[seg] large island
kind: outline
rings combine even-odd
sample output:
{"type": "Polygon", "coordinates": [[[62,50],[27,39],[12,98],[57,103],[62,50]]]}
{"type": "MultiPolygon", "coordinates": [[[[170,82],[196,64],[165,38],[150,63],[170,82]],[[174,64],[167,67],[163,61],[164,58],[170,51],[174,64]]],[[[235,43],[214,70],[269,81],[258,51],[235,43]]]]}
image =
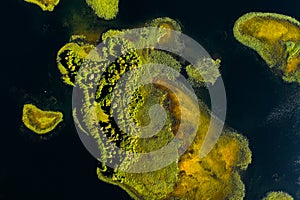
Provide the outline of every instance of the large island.
{"type": "MultiPolygon", "coordinates": [[[[214,147],[207,156],[200,157],[199,153],[207,132],[209,128],[212,114],[203,102],[198,98],[196,102],[191,97],[191,92],[185,85],[180,83],[180,74],[184,74],[186,78],[195,88],[204,87],[205,80],[201,77],[202,73],[211,74],[208,84],[213,84],[220,75],[219,71],[220,61],[216,61],[208,57],[199,61],[200,74],[188,63],[179,59],[171,53],[153,48],[138,49],[130,39],[113,36],[124,34],[123,30],[108,30],[102,34],[102,46],[98,46],[95,51],[91,50],[88,55],[87,52],[93,44],[89,44],[83,36],[73,36],[69,42],[59,50],[57,57],[58,66],[65,84],[72,85],[78,92],[75,96],[75,106],[73,110],[73,117],[78,130],[84,134],[80,137],[91,139],[89,145],[94,147],[99,153],[100,162],[97,168],[97,175],[100,180],[116,185],[126,190],[133,199],[243,199],[245,192],[245,187],[238,172],[245,170],[252,160],[247,138],[226,127],[214,147]],[[161,149],[171,143],[178,154],[177,158],[164,167],[148,171],[143,164],[141,155],[161,149]],[[154,63],[163,67],[164,74],[172,81],[163,80],[160,74],[150,67],[154,63]],[[145,84],[133,90],[135,83],[149,79],[154,84],[145,84]],[[141,163],[141,173],[131,172],[131,168],[137,163],[141,163]],[[189,144],[184,144],[187,139],[185,130],[194,134],[188,136],[193,141],[189,144]],[[144,133],[148,131],[147,127],[157,134],[144,137],[144,133]],[[160,116],[151,111],[155,108],[164,110],[160,116]],[[118,101],[123,95],[129,101],[118,101]],[[92,90],[94,82],[97,84],[96,90],[92,90]],[[184,146],[187,150],[179,153],[184,146]],[[153,126],[153,119],[158,123],[153,126]],[[199,108],[200,116],[196,115],[199,108]],[[128,75],[125,80],[121,77],[128,75]],[[185,128],[182,132],[182,123],[185,128]],[[121,56],[117,53],[121,51],[121,56]]],[[[145,24],[159,27],[159,33],[145,39],[144,35],[152,35],[151,29],[145,28],[143,34],[138,35],[140,43],[156,42],[160,44],[164,44],[171,40],[177,44],[173,47],[180,49],[180,40],[173,35],[172,28],[181,30],[179,25],[176,21],[169,18],[159,18],[145,24]]],[[[168,158],[164,157],[155,162],[149,167],[154,167],[168,158]]]]}

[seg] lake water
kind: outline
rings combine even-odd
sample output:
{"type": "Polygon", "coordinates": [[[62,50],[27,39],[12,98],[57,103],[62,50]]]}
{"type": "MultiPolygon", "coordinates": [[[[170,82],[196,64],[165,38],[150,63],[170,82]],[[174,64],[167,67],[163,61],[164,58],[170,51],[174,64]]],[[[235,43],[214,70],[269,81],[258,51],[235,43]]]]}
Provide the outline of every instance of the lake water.
{"type": "MultiPolygon", "coordinates": [[[[3,118],[0,145],[1,150],[0,175],[0,199],[76,199],[83,198],[87,199],[109,197],[113,199],[130,199],[126,192],[115,186],[106,184],[98,180],[96,174],[96,162],[83,146],[76,132],[71,115],[71,100],[72,88],[63,84],[56,66],[56,52],[69,40],[72,25],[68,21],[76,13],[85,16],[88,9],[83,0],[62,0],[53,13],[43,12],[35,5],[26,3],[21,0],[13,0],[2,3],[2,70],[2,96],[3,118]],[[43,140],[30,135],[22,125],[21,121],[22,107],[24,103],[35,103],[47,105],[51,95],[58,101],[52,101],[54,108],[64,111],[65,119],[53,136],[43,140]]],[[[116,20],[107,22],[97,19],[92,15],[86,18],[96,23],[103,29],[133,27],[152,18],[166,16],[179,20],[183,26],[183,32],[198,41],[213,57],[222,59],[221,73],[225,84],[228,102],[227,125],[248,137],[254,160],[246,172],[241,173],[246,187],[246,200],[260,199],[267,192],[274,190],[282,190],[288,192],[296,199],[300,199],[300,95],[299,85],[284,83],[270,71],[262,59],[252,50],[237,42],[233,37],[232,28],[235,20],[243,14],[252,11],[275,12],[288,15],[300,20],[300,0],[283,1],[275,0],[271,2],[263,0],[241,1],[233,0],[229,1],[155,0],[150,1],[120,0],[120,11],[116,20]]]]}

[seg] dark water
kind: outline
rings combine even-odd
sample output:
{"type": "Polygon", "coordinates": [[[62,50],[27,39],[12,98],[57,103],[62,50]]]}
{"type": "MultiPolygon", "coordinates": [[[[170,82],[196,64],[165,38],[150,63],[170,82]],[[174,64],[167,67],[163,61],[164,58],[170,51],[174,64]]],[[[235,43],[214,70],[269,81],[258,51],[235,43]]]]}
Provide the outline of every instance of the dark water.
{"type": "MultiPolygon", "coordinates": [[[[61,80],[55,62],[57,50],[68,41],[70,30],[68,26],[64,26],[64,22],[71,14],[73,9],[86,14],[86,7],[83,0],[62,0],[53,13],[43,12],[36,6],[25,3],[21,0],[3,1],[1,10],[2,20],[1,32],[2,44],[1,58],[2,74],[1,94],[2,106],[2,127],[0,145],[1,154],[0,167],[0,199],[89,199],[93,198],[130,199],[124,191],[117,187],[100,182],[97,178],[95,170],[96,162],[84,148],[76,133],[71,116],[71,97],[72,89],[64,85],[61,80]],[[32,103],[47,106],[51,95],[57,99],[48,107],[63,110],[66,119],[53,136],[42,140],[33,136],[22,127],[21,118],[22,107],[24,103],[32,103]]],[[[296,84],[286,84],[272,74],[266,65],[255,52],[241,45],[233,38],[232,27],[235,20],[244,13],[252,11],[262,11],[282,13],[299,19],[300,0],[295,0],[287,2],[278,0],[270,1],[233,1],[204,1],[154,0],[150,1],[134,0],[120,0],[120,12],[117,20],[108,22],[93,19],[102,26],[115,28],[130,27],[155,17],[167,16],[177,19],[182,23],[184,33],[197,40],[213,57],[222,59],[221,73],[226,87],[228,102],[227,124],[248,137],[253,155],[253,162],[242,176],[246,187],[246,200],[260,199],[266,192],[273,190],[283,190],[300,199],[297,195],[299,191],[300,164],[294,161],[300,160],[300,110],[300,89],[296,84]]]]}

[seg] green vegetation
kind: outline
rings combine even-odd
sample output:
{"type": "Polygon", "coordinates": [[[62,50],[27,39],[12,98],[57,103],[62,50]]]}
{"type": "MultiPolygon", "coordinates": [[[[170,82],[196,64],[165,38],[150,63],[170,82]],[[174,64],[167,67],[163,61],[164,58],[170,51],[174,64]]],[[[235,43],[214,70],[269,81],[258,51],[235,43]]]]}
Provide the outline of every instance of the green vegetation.
{"type": "Polygon", "coordinates": [[[62,121],[63,121],[63,114],[60,112],[48,111],[44,111],[31,104],[25,104],[23,108],[23,113],[22,120],[25,126],[29,129],[38,134],[43,134],[47,133],[51,131],[62,121]]]}
{"type": "Polygon", "coordinates": [[[62,75],[62,78],[65,83],[69,85],[74,86],[75,77],[80,67],[83,63],[85,59],[92,49],[96,48],[95,47],[87,42],[85,36],[79,35],[73,35],[70,40],[70,42],[65,45],[58,51],[57,56],[58,69],[62,75]]]}
{"type": "Polygon", "coordinates": [[[94,11],[97,16],[106,20],[110,20],[116,17],[118,12],[118,7],[119,1],[117,0],[86,0],[86,2],[94,11]]]}
{"type": "Polygon", "coordinates": [[[233,29],[234,35],[237,40],[243,44],[255,50],[266,62],[275,73],[282,75],[282,79],[288,82],[300,82],[300,52],[299,48],[300,42],[300,22],[291,17],[279,14],[271,13],[249,13],[244,15],[237,20],[233,29]]]}
{"type": "Polygon", "coordinates": [[[284,192],[280,191],[272,191],[274,192],[270,192],[266,195],[267,196],[262,199],[264,200],[294,200],[294,198],[288,194],[284,192]]]}
{"type": "MultiPolygon", "coordinates": [[[[74,122],[88,135],[93,138],[100,151],[100,157],[103,162],[97,167],[97,174],[99,179],[119,186],[128,192],[132,198],[137,199],[224,199],[243,199],[245,192],[244,186],[239,175],[239,170],[245,170],[251,161],[251,152],[248,146],[248,141],[243,136],[226,129],[210,154],[203,158],[199,158],[199,152],[207,132],[210,121],[210,112],[203,103],[195,104],[191,98],[189,90],[177,88],[176,81],[180,73],[185,74],[188,80],[198,86],[203,86],[202,74],[212,85],[220,75],[218,68],[220,64],[220,60],[205,59],[198,62],[201,75],[191,66],[185,67],[186,63],[177,59],[173,54],[153,48],[139,50],[131,40],[112,36],[118,34],[123,34],[123,30],[110,30],[102,34],[103,45],[99,52],[98,57],[86,55],[92,46],[82,36],[74,38],[58,52],[58,62],[65,81],[82,89],[83,103],[82,107],[73,109],[74,122]],[[140,161],[139,153],[145,153],[157,150],[168,144],[176,137],[175,148],[182,142],[183,133],[178,133],[183,113],[188,122],[183,126],[190,127],[199,122],[199,128],[193,132],[197,135],[187,151],[171,164],[159,170],[145,173],[128,173],[113,167],[119,164],[124,169],[130,169],[132,164],[140,161]],[[159,105],[164,109],[166,116],[163,126],[154,136],[143,138],[141,129],[151,124],[150,110],[153,105],[159,105]],[[160,73],[150,69],[148,64],[156,64],[165,66],[164,70],[169,82],[160,77],[160,73]],[[143,80],[156,81],[152,84],[147,84],[134,89],[135,84],[143,80]],[[97,81],[97,88],[91,97],[91,84],[89,80],[97,81]],[[199,119],[195,117],[195,109],[199,106],[201,115],[199,119]],[[119,156],[121,163],[114,163],[113,156],[119,156]],[[129,100],[128,104],[118,99],[122,97],[129,100]],[[101,129],[95,129],[95,125],[100,125],[101,129]],[[82,124],[78,119],[79,115],[83,120],[82,124]],[[117,115],[118,125],[113,117],[117,115]],[[184,101],[186,104],[180,105],[180,101],[184,101]],[[124,75],[129,76],[125,79],[121,79],[124,75]],[[85,70],[79,70],[83,65],[85,70]],[[176,96],[172,91],[177,90],[176,96]],[[194,109],[188,109],[190,105],[194,109]],[[102,75],[98,76],[101,70],[102,75]]],[[[181,30],[178,24],[168,18],[162,18],[152,21],[147,25],[168,27],[163,29],[160,36],[148,29],[144,29],[145,35],[151,36],[147,39],[143,34],[139,35],[139,45],[162,43],[173,39],[165,34],[172,33],[165,29],[171,28],[181,30]]]]}
{"type": "Polygon", "coordinates": [[[60,0],[23,0],[26,2],[38,5],[43,11],[53,11],[55,6],[59,3],[60,0]]]}
{"type": "Polygon", "coordinates": [[[181,31],[181,28],[180,23],[175,20],[168,17],[164,17],[160,18],[156,18],[152,20],[147,23],[146,22],[146,26],[156,27],[168,29],[177,31],[181,31]]]}
{"type": "Polygon", "coordinates": [[[103,172],[97,167],[97,173],[100,180],[116,185],[124,189],[132,198],[137,199],[165,199],[168,194],[172,192],[175,184],[176,184],[177,178],[175,175],[179,173],[179,171],[176,163],[174,163],[158,171],[153,172],[141,173],[127,173],[120,171],[113,174],[113,177],[109,178],[103,175],[103,172]]]}
{"type": "Polygon", "coordinates": [[[202,199],[216,199],[220,200],[227,199],[243,199],[245,194],[245,188],[238,173],[241,170],[245,170],[251,161],[251,152],[248,146],[247,140],[242,136],[232,132],[224,131],[216,144],[210,153],[205,158],[199,158],[198,153],[207,129],[209,121],[209,113],[204,106],[201,110],[201,121],[202,125],[199,128],[194,142],[185,154],[181,156],[178,164],[180,171],[176,185],[170,197],[175,197],[179,199],[195,199],[195,197],[202,199]]]}
{"type": "Polygon", "coordinates": [[[204,85],[207,83],[212,84],[214,84],[216,80],[220,77],[219,67],[220,67],[221,60],[217,59],[218,60],[214,60],[210,58],[206,58],[201,61],[199,61],[197,66],[195,67],[191,65],[189,65],[186,67],[186,71],[189,77],[189,80],[190,82],[193,86],[204,85]]]}

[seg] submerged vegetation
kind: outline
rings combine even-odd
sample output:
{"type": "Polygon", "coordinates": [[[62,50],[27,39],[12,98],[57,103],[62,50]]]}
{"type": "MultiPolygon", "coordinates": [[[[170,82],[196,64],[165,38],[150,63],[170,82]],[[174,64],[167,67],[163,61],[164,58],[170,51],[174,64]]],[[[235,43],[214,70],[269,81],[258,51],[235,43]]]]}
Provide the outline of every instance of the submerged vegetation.
{"type": "Polygon", "coordinates": [[[61,112],[49,111],[44,111],[31,104],[25,104],[23,108],[23,113],[22,120],[25,126],[32,131],[38,134],[44,134],[49,132],[53,130],[59,123],[63,121],[63,115],[61,112]]]}
{"type": "Polygon", "coordinates": [[[281,75],[282,79],[288,82],[300,82],[300,22],[291,17],[279,14],[271,13],[257,13],[249,13],[244,15],[237,20],[233,29],[234,35],[237,40],[243,44],[255,50],[266,62],[275,73],[281,75]]]}

